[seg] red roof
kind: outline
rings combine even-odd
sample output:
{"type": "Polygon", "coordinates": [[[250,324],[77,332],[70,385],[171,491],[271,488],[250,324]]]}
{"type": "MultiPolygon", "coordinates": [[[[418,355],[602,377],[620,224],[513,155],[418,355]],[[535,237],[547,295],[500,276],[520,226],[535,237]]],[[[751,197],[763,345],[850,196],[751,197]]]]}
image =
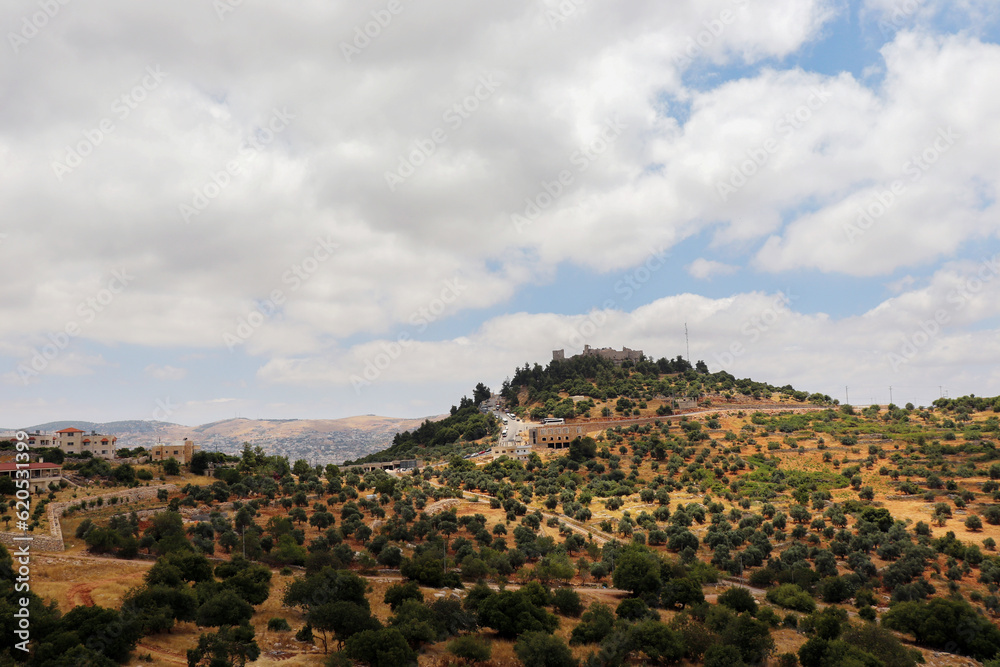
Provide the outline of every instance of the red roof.
{"type": "MultiPolygon", "coordinates": [[[[32,470],[39,469],[52,469],[61,468],[62,466],[53,463],[45,462],[31,462],[26,469],[32,470]]],[[[0,463],[0,472],[14,471],[19,469],[17,464],[13,462],[9,462],[7,463],[0,463]]]]}
{"type": "Polygon", "coordinates": [[[57,431],[57,433],[81,433],[85,431],[83,431],[74,427],[71,427],[57,431]]]}

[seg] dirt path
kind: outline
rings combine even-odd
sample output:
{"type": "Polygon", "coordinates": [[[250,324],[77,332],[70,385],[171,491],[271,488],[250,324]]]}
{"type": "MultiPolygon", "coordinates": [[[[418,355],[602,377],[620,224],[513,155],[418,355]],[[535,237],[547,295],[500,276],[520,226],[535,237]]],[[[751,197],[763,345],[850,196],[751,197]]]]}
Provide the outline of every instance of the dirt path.
{"type": "Polygon", "coordinates": [[[155,561],[117,559],[113,557],[106,557],[90,556],[78,554],[71,554],[55,552],[46,552],[34,557],[35,561],[41,563],[59,561],[63,563],[72,564],[83,565],[87,562],[98,562],[106,564],[125,565],[135,566],[147,568],[151,567],[155,561]]]}
{"type": "Polygon", "coordinates": [[[88,607],[94,606],[94,601],[91,595],[92,590],[102,581],[94,583],[82,583],[74,585],[67,591],[66,596],[67,603],[72,607],[80,605],[88,607]]]}
{"type": "Polygon", "coordinates": [[[156,664],[168,663],[187,666],[188,662],[185,654],[151,645],[143,642],[139,642],[136,647],[136,651],[144,650],[153,655],[156,664]]]}

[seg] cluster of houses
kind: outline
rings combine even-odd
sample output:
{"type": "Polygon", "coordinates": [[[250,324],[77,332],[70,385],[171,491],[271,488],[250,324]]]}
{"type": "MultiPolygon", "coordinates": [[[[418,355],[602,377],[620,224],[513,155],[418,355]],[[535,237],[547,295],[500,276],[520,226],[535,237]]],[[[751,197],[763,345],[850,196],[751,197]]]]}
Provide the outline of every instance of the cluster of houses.
{"type": "MultiPolygon", "coordinates": [[[[28,446],[32,449],[53,448],[58,449],[67,455],[78,456],[88,452],[94,457],[111,461],[116,458],[118,437],[111,435],[104,435],[93,431],[89,433],[78,428],[70,427],[51,433],[43,433],[39,431],[26,433],[28,446]]],[[[148,456],[151,461],[163,461],[173,458],[183,465],[189,463],[196,452],[200,450],[199,446],[186,438],[181,441],[170,443],[159,443],[148,448],[148,456]]],[[[62,465],[46,461],[41,457],[27,464],[31,492],[47,489],[50,483],[58,484],[63,478],[62,465]]],[[[24,470],[24,464],[18,465],[13,458],[13,452],[8,452],[6,457],[0,456],[0,476],[15,477],[17,470],[24,470]]]]}
{"type": "Polygon", "coordinates": [[[95,457],[114,460],[117,447],[117,437],[99,434],[94,431],[89,433],[74,427],[69,427],[50,434],[38,431],[27,433],[29,448],[56,448],[69,455],[79,456],[84,452],[89,452],[95,457]]]}

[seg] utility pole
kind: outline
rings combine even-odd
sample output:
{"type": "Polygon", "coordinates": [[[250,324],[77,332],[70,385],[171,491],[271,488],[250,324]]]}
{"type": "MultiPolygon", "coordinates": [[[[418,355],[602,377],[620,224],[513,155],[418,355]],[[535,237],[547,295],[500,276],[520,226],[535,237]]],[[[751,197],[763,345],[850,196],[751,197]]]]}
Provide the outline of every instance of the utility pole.
{"type": "Polygon", "coordinates": [[[848,386],[845,386],[845,392],[846,404],[850,405],[848,386]]]}
{"type": "Polygon", "coordinates": [[[892,391],[892,387],[890,384],[889,388],[890,398],[890,404],[894,403],[893,402],[892,391]]]}

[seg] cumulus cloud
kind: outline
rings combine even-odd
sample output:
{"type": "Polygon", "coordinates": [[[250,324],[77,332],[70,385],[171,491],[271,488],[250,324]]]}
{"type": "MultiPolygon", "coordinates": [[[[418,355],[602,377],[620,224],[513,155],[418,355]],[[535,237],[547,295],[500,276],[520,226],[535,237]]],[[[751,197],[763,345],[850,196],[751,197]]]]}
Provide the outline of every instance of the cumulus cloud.
{"type": "MultiPolygon", "coordinates": [[[[416,333],[406,352],[378,371],[378,381],[414,382],[443,375],[456,382],[579,346],[570,337],[592,317],[606,317],[601,343],[671,347],[684,317],[718,332],[737,330],[776,295],[751,292],[710,300],[691,294],[665,296],[644,307],[616,301],[588,314],[499,313],[532,286],[558,281],[567,267],[588,274],[625,272],[704,237],[710,245],[679,261],[696,280],[727,274],[735,267],[698,257],[719,249],[762,272],[819,272],[862,277],[937,271],[929,282],[898,283],[883,309],[832,322],[817,305],[789,308],[787,336],[775,335],[733,361],[811,380],[844,367],[846,355],[885,353],[885,344],[864,341],[890,322],[908,335],[924,321],[898,314],[942,295],[963,249],[996,239],[1000,97],[991,85],[1000,75],[1000,51],[974,23],[996,21],[995,2],[926,0],[882,33],[877,21],[895,18],[899,2],[865,0],[866,30],[886,41],[871,77],[820,73],[790,64],[846,7],[832,0],[724,0],[636,1],[626,6],[527,0],[461,7],[435,0],[410,5],[368,32],[373,8],[341,3],[242,4],[220,15],[211,3],[119,4],[64,5],[41,26],[33,26],[37,3],[11,1],[0,8],[12,53],[0,73],[0,91],[19,103],[0,106],[0,198],[5,202],[0,257],[16,268],[0,284],[0,348],[8,373],[63,333],[73,339],[47,367],[52,377],[79,377],[153,348],[174,366],[138,361],[124,387],[137,376],[193,381],[200,370],[180,357],[201,353],[238,379],[270,386],[350,385],[402,330],[416,333]],[[939,31],[944,6],[956,5],[969,30],[939,31]],[[830,344],[829,362],[809,363],[814,341],[830,344]]],[[[921,358],[966,363],[958,332],[978,340],[975,318],[991,311],[976,294],[922,349],[921,358]]],[[[727,353],[734,336],[717,333],[696,343],[704,356],[727,353]]]]}
{"type": "MultiPolygon", "coordinates": [[[[884,391],[890,383],[916,404],[929,404],[937,395],[939,384],[958,381],[955,369],[972,369],[1000,351],[1000,344],[992,331],[969,332],[968,323],[1000,316],[1000,256],[976,262],[960,262],[940,269],[926,285],[888,299],[863,314],[839,318],[803,312],[797,294],[751,292],[715,299],[689,294],[666,297],[628,311],[616,307],[580,315],[514,314],[493,318],[469,336],[448,340],[403,343],[390,339],[367,342],[328,356],[272,359],[261,367],[257,376],[269,383],[312,386],[330,383],[353,388],[358,395],[396,384],[415,385],[433,376],[437,381],[469,385],[485,377],[502,377],[527,360],[546,361],[554,348],[573,354],[588,344],[595,347],[627,345],[655,357],[685,354],[684,324],[689,326],[692,358],[705,360],[712,371],[725,370],[742,377],[781,379],[805,390],[838,394],[844,384],[884,391]]],[[[1000,373],[974,379],[979,394],[1000,393],[1000,373]]],[[[971,373],[959,370],[959,377],[971,378],[971,373]]]]}
{"type": "Polygon", "coordinates": [[[187,370],[168,365],[158,366],[154,364],[150,364],[145,368],[145,372],[148,376],[158,380],[183,380],[187,375],[187,370]]]}
{"type": "Polygon", "coordinates": [[[698,258],[687,267],[688,273],[694,277],[703,280],[707,280],[713,277],[723,275],[729,275],[737,271],[738,267],[713,260],[709,260],[702,258],[698,258]]]}
{"type": "MultiPolygon", "coordinates": [[[[80,317],[78,309],[116,268],[133,272],[136,280],[95,318],[85,337],[110,344],[215,346],[277,290],[287,301],[267,316],[283,333],[256,339],[251,353],[316,351],[330,338],[384,332],[433,298],[441,283],[461,273],[471,286],[459,310],[496,305],[562,260],[608,269],[625,267],[642,256],[626,233],[596,247],[589,235],[614,217],[646,243],[672,243],[682,235],[681,222],[650,226],[643,219],[663,198],[637,180],[649,155],[643,137],[667,133],[677,122],[659,113],[656,99],[665,89],[684,95],[678,72],[696,62],[750,62],[793,52],[818,32],[831,13],[825,0],[782,0],[759,12],[736,0],[633,4],[626,10],[593,4],[567,14],[564,6],[526,1],[459,10],[441,1],[408,6],[372,39],[353,41],[372,18],[367,9],[344,6],[241,7],[219,18],[211,6],[185,2],[160,7],[66,6],[16,52],[16,64],[0,72],[4,93],[23,102],[1,109],[0,152],[7,166],[0,190],[11,225],[4,252],[59,260],[28,265],[0,288],[5,335],[24,341],[80,317]],[[516,235],[509,219],[568,169],[574,180],[528,234],[516,235]],[[339,244],[331,258],[304,272],[318,238],[339,244]],[[701,33],[725,11],[726,29],[706,43],[701,33]],[[404,171],[421,162],[393,193],[385,174],[404,171]],[[601,139],[608,122],[622,126],[612,142],[601,139]],[[574,217],[574,205],[587,201],[592,213],[574,217]],[[199,54],[187,47],[191,39],[206,46],[199,54]],[[345,58],[345,44],[359,51],[345,58]]],[[[13,3],[0,10],[11,26],[38,9],[13,3]]]]}
{"type": "Polygon", "coordinates": [[[74,377],[92,375],[100,369],[113,365],[102,355],[93,355],[61,349],[48,343],[24,351],[18,362],[7,372],[0,375],[6,384],[17,386],[37,385],[45,376],[64,377],[74,377]]]}

